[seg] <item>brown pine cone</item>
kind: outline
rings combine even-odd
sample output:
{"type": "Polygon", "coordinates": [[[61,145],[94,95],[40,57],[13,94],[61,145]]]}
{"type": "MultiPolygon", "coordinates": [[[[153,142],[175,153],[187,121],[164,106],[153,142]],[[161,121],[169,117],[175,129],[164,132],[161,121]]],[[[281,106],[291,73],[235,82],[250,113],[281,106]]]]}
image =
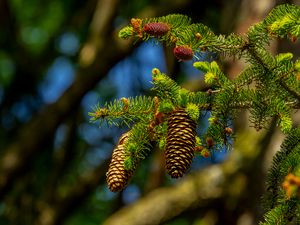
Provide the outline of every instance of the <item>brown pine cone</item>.
{"type": "Polygon", "coordinates": [[[165,152],[166,166],[167,173],[173,178],[178,178],[183,176],[183,175],[190,166],[192,162],[194,155],[194,150],[196,141],[195,136],[196,138],[196,124],[187,114],[184,109],[177,109],[171,113],[168,119],[168,124],[167,135],[166,148],[165,152]]]}
{"type": "Polygon", "coordinates": [[[112,154],[112,158],[109,167],[108,171],[106,174],[106,180],[109,188],[112,192],[116,192],[121,191],[125,187],[132,176],[133,174],[133,170],[125,170],[124,165],[125,156],[125,152],[124,145],[128,139],[129,132],[123,134],[119,140],[118,144],[114,150],[112,154]]]}

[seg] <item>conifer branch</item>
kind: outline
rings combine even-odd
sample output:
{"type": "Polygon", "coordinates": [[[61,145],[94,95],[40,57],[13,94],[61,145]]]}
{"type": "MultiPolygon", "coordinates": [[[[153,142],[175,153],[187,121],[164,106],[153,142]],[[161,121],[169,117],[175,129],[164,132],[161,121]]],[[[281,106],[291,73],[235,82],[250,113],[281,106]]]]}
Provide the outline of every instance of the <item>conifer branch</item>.
{"type": "Polygon", "coordinates": [[[292,96],[297,99],[298,103],[300,102],[300,93],[297,92],[288,86],[284,80],[283,79],[279,81],[280,85],[292,96]]]}
{"type": "Polygon", "coordinates": [[[149,97],[141,96],[140,97],[130,98],[121,98],[120,100],[116,100],[110,103],[106,103],[103,107],[98,106],[100,105],[95,106],[93,112],[88,113],[91,118],[91,122],[100,120],[100,125],[105,119],[109,125],[113,124],[119,126],[125,123],[129,125],[130,123],[139,119],[141,120],[150,115],[153,110],[154,104],[153,99],[149,97]]]}
{"type": "Polygon", "coordinates": [[[204,80],[212,88],[206,92],[193,92],[180,87],[177,83],[157,69],[152,69],[152,75],[154,98],[120,99],[101,108],[97,105],[91,114],[93,121],[106,120],[112,124],[117,120],[116,124],[121,125],[120,121],[125,121],[132,129],[128,141],[125,145],[126,154],[125,167],[130,170],[135,168],[134,164],[145,157],[151,148],[152,141],[164,150],[167,163],[166,168],[171,177],[177,178],[183,175],[189,166],[195,152],[205,149],[208,153],[225,147],[230,148],[232,141],[231,121],[238,115],[240,109],[247,109],[250,113],[250,121],[257,130],[264,128],[274,118],[281,130],[287,136],[279,151],[274,158],[274,162],[269,174],[266,201],[268,212],[265,216],[266,224],[280,223],[284,224],[292,218],[299,220],[300,216],[295,209],[300,200],[300,138],[299,128],[293,128],[293,121],[291,115],[294,109],[300,107],[300,60],[292,61],[293,55],[289,53],[282,53],[274,56],[266,49],[272,38],[289,38],[293,43],[300,35],[300,7],[293,5],[281,5],[274,8],[264,20],[250,27],[245,36],[231,34],[227,36],[214,34],[209,27],[199,23],[193,24],[188,17],[179,14],[147,19],[133,18],[129,25],[121,30],[119,34],[121,38],[132,38],[138,41],[146,41],[153,38],[168,45],[174,46],[173,52],[175,57],[180,61],[197,59],[193,66],[204,73],[204,80]],[[229,79],[216,62],[202,62],[198,59],[208,52],[212,52],[226,56],[245,59],[249,65],[234,79],[229,79]],[[210,111],[209,126],[200,136],[195,132],[198,121],[202,111],[210,111]],[[292,195],[294,186],[299,180],[299,195],[292,195]]]}

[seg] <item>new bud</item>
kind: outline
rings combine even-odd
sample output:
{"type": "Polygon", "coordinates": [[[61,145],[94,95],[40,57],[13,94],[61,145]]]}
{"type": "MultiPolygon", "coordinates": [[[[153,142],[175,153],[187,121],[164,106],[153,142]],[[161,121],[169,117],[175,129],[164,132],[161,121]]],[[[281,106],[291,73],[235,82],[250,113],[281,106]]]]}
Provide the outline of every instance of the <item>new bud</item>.
{"type": "Polygon", "coordinates": [[[176,46],[173,51],[174,54],[176,58],[182,61],[187,61],[192,59],[194,55],[193,51],[189,46],[185,46],[186,45],[182,46],[176,46]]]}
{"type": "Polygon", "coordinates": [[[169,25],[165,23],[159,22],[151,22],[153,23],[148,23],[144,25],[144,32],[145,32],[150,35],[157,37],[162,36],[166,34],[167,34],[170,29],[169,25]]]}

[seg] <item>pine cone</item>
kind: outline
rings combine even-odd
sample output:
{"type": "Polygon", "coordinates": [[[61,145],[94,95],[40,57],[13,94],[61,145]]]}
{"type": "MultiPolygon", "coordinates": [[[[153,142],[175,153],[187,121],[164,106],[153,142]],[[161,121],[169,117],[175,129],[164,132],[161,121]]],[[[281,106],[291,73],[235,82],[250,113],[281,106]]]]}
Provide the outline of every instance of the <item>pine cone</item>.
{"type": "Polygon", "coordinates": [[[188,46],[182,45],[184,46],[176,46],[173,50],[173,54],[174,52],[175,57],[181,61],[187,61],[192,59],[194,55],[194,53],[192,49],[188,46]]]}
{"type": "Polygon", "coordinates": [[[112,158],[109,167],[108,171],[106,174],[106,179],[109,189],[113,192],[117,192],[122,190],[127,184],[129,180],[132,176],[133,174],[133,170],[125,170],[124,166],[125,154],[124,144],[125,144],[128,138],[129,132],[128,132],[124,134],[123,134],[119,140],[118,144],[114,150],[112,154],[112,158]]]}
{"type": "Polygon", "coordinates": [[[172,112],[168,119],[167,139],[165,152],[166,166],[167,173],[173,178],[183,177],[183,175],[190,166],[194,155],[194,151],[196,140],[195,141],[196,131],[196,124],[187,114],[184,109],[179,109],[172,112]]]}
{"type": "Polygon", "coordinates": [[[167,34],[170,29],[170,26],[168,24],[161,22],[150,22],[152,23],[145,24],[144,27],[144,31],[149,34],[153,36],[160,37],[158,36],[162,36],[166,34],[167,34]]]}

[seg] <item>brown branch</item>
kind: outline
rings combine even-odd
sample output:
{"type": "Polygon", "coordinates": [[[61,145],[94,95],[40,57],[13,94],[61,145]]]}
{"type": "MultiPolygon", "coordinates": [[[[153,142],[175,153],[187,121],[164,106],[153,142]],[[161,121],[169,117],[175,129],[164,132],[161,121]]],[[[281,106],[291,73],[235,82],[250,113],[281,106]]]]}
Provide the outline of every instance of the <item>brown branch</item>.
{"type": "MultiPolygon", "coordinates": [[[[288,86],[282,78],[280,81],[279,79],[279,84],[291,95],[295,98],[296,98],[298,102],[300,102],[300,94],[288,86]]],[[[297,105],[299,106],[299,103],[296,104],[297,105]]]]}
{"type": "Polygon", "coordinates": [[[99,184],[104,182],[105,178],[105,174],[107,170],[108,164],[108,159],[92,170],[86,173],[78,179],[77,183],[72,186],[65,196],[62,196],[56,193],[56,198],[50,202],[47,200],[38,202],[37,207],[38,212],[39,210],[39,217],[38,215],[35,225],[57,225],[62,224],[63,221],[83,204],[86,199],[94,190],[99,184]]]}

